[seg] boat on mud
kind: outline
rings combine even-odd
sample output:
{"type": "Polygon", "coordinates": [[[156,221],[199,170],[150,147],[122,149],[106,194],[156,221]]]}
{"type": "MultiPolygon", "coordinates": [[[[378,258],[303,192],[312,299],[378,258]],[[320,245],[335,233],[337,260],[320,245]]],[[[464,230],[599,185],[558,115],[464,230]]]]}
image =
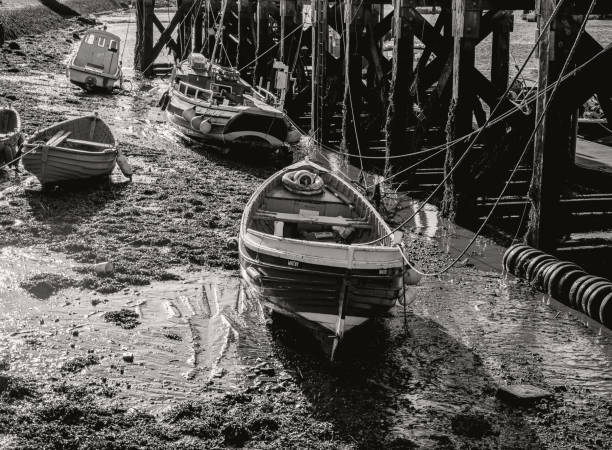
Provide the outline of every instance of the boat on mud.
{"type": "Polygon", "coordinates": [[[17,161],[18,149],[22,142],[21,125],[21,118],[17,111],[11,107],[0,108],[0,165],[6,165],[10,164],[16,167],[17,161]]]}
{"type": "Polygon", "coordinates": [[[274,96],[262,89],[254,88],[241,78],[237,70],[213,63],[201,54],[193,52],[186,61],[180,62],[173,72],[170,88],[162,100],[162,108],[166,109],[167,120],[186,136],[199,141],[228,146],[234,144],[247,144],[269,149],[277,149],[298,142],[301,135],[281,110],[268,103],[273,102],[274,96]]]}
{"type": "Polygon", "coordinates": [[[119,62],[119,50],[121,41],[119,37],[104,30],[93,29],[87,32],[83,38],[79,49],[68,65],[67,74],[70,82],[88,91],[102,90],[111,93],[117,81],[121,81],[122,73],[119,62]]]}
{"type": "Polygon", "coordinates": [[[241,221],[239,243],[241,273],[253,293],[271,310],[295,319],[312,330],[322,345],[324,351],[333,359],[338,345],[346,332],[372,318],[388,311],[401,296],[414,295],[405,284],[417,284],[419,277],[407,264],[398,245],[401,240],[400,233],[393,233],[384,220],[364,196],[340,176],[306,159],[277,172],[258,188],[247,204],[241,221]]]}
{"type": "MultiPolygon", "coordinates": [[[[119,153],[114,135],[108,125],[96,115],[89,115],[64,121],[36,133],[24,141],[22,162],[25,169],[36,176],[43,185],[62,182],[108,176],[114,169],[119,153]]],[[[120,167],[126,176],[131,175],[129,167],[123,162],[120,167]]]]}

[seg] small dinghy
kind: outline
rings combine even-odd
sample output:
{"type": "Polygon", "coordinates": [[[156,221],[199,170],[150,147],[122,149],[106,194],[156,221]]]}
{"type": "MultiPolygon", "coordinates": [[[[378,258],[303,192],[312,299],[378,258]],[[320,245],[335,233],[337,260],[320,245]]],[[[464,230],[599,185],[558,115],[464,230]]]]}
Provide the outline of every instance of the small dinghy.
{"type": "Polygon", "coordinates": [[[83,38],[82,42],[75,56],[71,60],[67,69],[67,75],[70,82],[88,91],[101,90],[111,93],[117,81],[120,81],[122,74],[119,62],[119,57],[120,37],[106,31],[93,29],[87,32],[83,38]]]}
{"type": "Polygon", "coordinates": [[[416,284],[419,275],[408,267],[397,245],[401,239],[400,233],[394,233],[366,198],[347,182],[319,165],[306,160],[288,167],[272,176],[258,188],[246,205],[240,228],[239,250],[242,276],[259,299],[274,311],[293,318],[315,331],[315,336],[321,341],[324,350],[333,359],[337,346],[345,332],[387,311],[405,294],[406,284],[416,284]]]}
{"type": "MultiPolygon", "coordinates": [[[[22,162],[25,169],[35,175],[43,185],[52,183],[107,176],[112,172],[118,157],[118,151],[116,147],[116,141],[108,125],[96,115],[89,115],[59,123],[34,134],[25,141],[23,148],[22,162]]],[[[132,174],[128,165],[120,164],[121,171],[128,177],[132,174]]]]}
{"type": "Polygon", "coordinates": [[[18,152],[18,147],[22,144],[21,124],[21,120],[17,111],[11,107],[7,107],[3,108],[0,108],[0,165],[5,165],[11,163],[11,165],[16,166],[17,164],[16,160],[18,152]]]}

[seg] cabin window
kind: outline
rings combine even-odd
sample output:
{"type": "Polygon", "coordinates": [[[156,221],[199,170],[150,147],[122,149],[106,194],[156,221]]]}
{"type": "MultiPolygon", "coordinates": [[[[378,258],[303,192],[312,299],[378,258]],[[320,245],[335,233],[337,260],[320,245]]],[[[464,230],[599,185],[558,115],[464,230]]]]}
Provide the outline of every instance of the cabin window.
{"type": "Polygon", "coordinates": [[[117,51],[118,49],[118,45],[116,40],[110,40],[109,46],[109,50],[112,51],[117,51]]]}
{"type": "Polygon", "coordinates": [[[195,88],[191,87],[187,87],[186,94],[187,96],[192,97],[196,97],[196,94],[197,90],[195,88]]]}
{"type": "Polygon", "coordinates": [[[208,101],[209,101],[211,97],[211,93],[207,91],[198,91],[197,98],[201,100],[208,101]]]}
{"type": "Polygon", "coordinates": [[[87,36],[86,43],[90,45],[93,45],[95,40],[95,36],[92,34],[91,34],[87,36]]]}
{"type": "Polygon", "coordinates": [[[98,40],[98,46],[103,47],[107,46],[106,45],[106,38],[102,37],[99,37],[98,40]]]}
{"type": "Polygon", "coordinates": [[[182,83],[180,83],[179,86],[179,92],[184,94],[186,90],[186,86],[182,83]]]}

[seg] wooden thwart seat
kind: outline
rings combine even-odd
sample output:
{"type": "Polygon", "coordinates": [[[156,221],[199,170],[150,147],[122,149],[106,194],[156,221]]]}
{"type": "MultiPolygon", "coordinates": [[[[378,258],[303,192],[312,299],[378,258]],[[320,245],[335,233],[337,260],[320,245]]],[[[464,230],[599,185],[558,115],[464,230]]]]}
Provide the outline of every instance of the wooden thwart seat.
{"type": "Polygon", "coordinates": [[[66,142],[72,144],[74,144],[80,146],[84,146],[98,148],[103,149],[112,148],[113,146],[109,144],[92,141],[73,139],[67,139],[66,142]]]}
{"type": "Polygon", "coordinates": [[[371,226],[365,219],[353,219],[342,217],[321,216],[311,215],[305,215],[259,210],[254,214],[254,219],[263,220],[268,220],[292,223],[317,224],[322,225],[348,227],[367,229],[371,228],[371,226]]]}

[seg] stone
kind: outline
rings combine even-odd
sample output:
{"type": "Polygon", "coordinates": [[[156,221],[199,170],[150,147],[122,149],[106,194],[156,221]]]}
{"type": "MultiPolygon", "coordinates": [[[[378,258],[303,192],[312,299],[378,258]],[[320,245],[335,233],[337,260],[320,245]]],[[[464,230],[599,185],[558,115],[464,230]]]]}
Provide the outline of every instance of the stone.
{"type": "Polygon", "coordinates": [[[506,385],[498,387],[497,396],[498,398],[507,403],[517,405],[526,405],[531,404],[548,397],[553,396],[550,392],[529,384],[517,384],[515,385],[506,385]]]}
{"type": "Polygon", "coordinates": [[[20,50],[21,48],[21,47],[18,43],[14,41],[11,41],[7,43],[8,48],[9,48],[13,50],[20,50]]]}
{"type": "Polygon", "coordinates": [[[133,353],[129,352],[125,352],[122,356],[123,361],[127,362],[128,363],[133,363],[134,361],[134,357],[133,353]]]}

